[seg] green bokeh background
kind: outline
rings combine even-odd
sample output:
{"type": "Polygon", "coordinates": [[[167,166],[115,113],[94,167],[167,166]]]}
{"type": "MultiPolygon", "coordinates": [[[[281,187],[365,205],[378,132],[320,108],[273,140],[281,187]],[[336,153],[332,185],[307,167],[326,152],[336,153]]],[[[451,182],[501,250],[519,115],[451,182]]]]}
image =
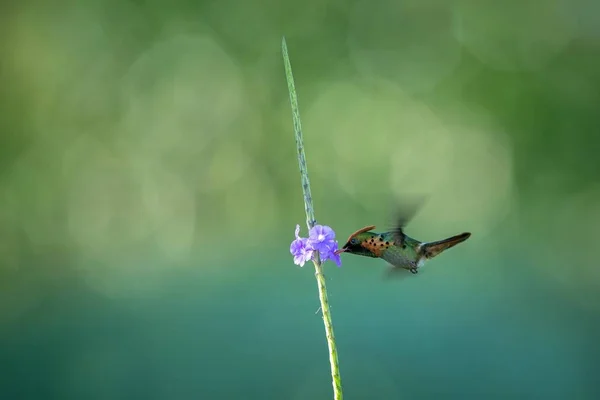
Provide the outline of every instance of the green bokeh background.
{"type": "Polygon", "coordinates": [[[301,2],[263,0],[175,2],[98,0],[5,3],[0,8],[0,399],[331,399],[331,380],[312,267],[295,267],[288,251],[295,225],[305,221],[289,103],[280,49],[281,37],[286,36],[296,80],[317,220],[335,228],[340,240],[363,225],[389,226],[393,201],[406,195],[427,194],[427,201],[407,229],[410,236],[429,241],[471,230],[472,239],[430,262],[420,275],[384,281],[385,262],[344,255],[342,268],[325,265],[346,399],[599,399],[600,273],[596,252],[600,235],[600,122],[600,6],[592,1],[423,1],[309,0],[301,2]]]}

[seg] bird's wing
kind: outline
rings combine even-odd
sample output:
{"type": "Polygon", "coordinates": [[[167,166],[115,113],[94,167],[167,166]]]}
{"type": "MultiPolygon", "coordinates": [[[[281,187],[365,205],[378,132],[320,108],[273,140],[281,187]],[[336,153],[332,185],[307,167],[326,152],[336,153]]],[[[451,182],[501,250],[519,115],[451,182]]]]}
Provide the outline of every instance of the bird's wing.
{"type": "Polygon", "coordinates": [[[397,202],[394,217],[394,223],[390,231],[392,233],[395,243],[402,244],[404,237],[404,229],[414,217],[425,202],[425,196],[414,196],[410,198],[405,197],[397,202]]]}

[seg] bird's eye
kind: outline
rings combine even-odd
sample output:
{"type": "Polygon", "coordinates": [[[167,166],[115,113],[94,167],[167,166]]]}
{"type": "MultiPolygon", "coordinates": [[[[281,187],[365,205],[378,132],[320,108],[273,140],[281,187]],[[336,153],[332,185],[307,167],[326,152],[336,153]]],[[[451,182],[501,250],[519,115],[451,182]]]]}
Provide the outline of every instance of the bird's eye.
{"type": "Polygon", "coordinates": [[[354,238],[352,239],[351,240],[351,244],[355,244],[354,245],[358,244],[358,239],[354,238]]]}

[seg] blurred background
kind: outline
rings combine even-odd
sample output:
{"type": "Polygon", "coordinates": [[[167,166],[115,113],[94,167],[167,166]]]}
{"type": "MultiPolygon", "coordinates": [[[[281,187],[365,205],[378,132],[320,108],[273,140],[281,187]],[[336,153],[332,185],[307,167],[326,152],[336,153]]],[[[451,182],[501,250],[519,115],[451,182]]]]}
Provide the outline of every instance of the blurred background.
{"type": "Polygon", "coordinates": [[[307,236],[290,107],[281,54],[281,37],[286,36],[296,81],[317,221],[334,227],[341,242],[362,225],[390,228],[394,200],[413,194],[426,194],[428,199],[406,230],[409,235],[427,242],[470,230],[472,238],[430,262],[420,275],[386,281],[384,261],[343,255],[343,266],[325,265],[346,399],[599,399],[600,270],[595,252],[600,234],[600,121],[600,5],[590,0],[508,1],[357,0],[141,1],[113,0],[36,2],[3,2],[0,11],[0,399],[329,399],[332,395],[326,344],[312,266],[296,267],[288,250],[297,223],[307,236]]]}

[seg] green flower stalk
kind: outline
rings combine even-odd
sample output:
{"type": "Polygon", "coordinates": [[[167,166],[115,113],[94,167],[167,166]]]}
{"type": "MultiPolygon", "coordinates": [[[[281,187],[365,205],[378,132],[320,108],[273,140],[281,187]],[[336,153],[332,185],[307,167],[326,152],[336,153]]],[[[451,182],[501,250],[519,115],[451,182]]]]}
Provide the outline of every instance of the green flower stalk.
{"type": "Polygon", "coordinates": [[[310,239],[298,237],[299,226],[296,227],[296,238],[289,249],[294,256],[294,263],[303,266],[305,261],[312,260],[314,265],[322,314],[328,347],[334,396],[334,400],[342,400],[343,396],[334,331],[328,299],[325,279],[322,267],[322,260],[331,259],[339,266],[341,262],[336,252],[337,244],[333,230],[326,226],[317,225],[312,200],[309,180],[306,163],[299,110],[293,76],[285,38],[282,38],[282,50],[292,112],[298,159],[303,192],[307,226],[310,232],[310,239]]]}

